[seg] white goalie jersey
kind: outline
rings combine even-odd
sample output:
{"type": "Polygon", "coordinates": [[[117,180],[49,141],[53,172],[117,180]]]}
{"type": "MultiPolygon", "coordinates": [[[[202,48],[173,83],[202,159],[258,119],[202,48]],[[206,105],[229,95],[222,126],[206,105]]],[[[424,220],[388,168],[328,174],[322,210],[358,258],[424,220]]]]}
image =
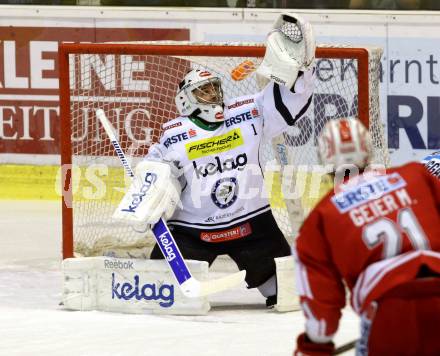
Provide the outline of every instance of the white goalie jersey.
{"type": "Polygon", "coordinates": [[[313,69],[304,73],[296,82],[292,92],[286,87],[270,82],[260,93],[236,98],[225,102],[224,111],[225,120],[221,125],[211,124],[189,117],[179,117],[166,123],[163,127],[164,131],[159,143],[153,145],[145,159],[162,161],[179,168],[182,173],[179,179],[182,185],[181,207],[176,209],[168,224],[185,226],[203,230],[226,228],[270,210],[268,195],[264,188],[262,163],[259,156],[260,147],[265,139],[277,136],[303,117],[312,101],[314,74],[313,69]]]}

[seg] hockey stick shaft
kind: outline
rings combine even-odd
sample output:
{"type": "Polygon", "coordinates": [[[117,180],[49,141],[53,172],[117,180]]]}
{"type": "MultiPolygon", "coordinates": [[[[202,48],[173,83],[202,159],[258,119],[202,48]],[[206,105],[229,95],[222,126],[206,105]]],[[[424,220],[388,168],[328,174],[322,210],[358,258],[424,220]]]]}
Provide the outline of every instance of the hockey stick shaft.
{"type": "Polygon", "coordinates": [[[353,341],[347,343],[336,348],[332,355],[338,355],[346,352],[354,348],[356,345],[357,340],[353,340],[353,341]]]}
{"type": "MultiPolygon", "coordinates": [[[[241,271],[217,280],[200,282],[195,279],[191,274],[175,241],[169,229],[164,220],[161,217],[158,222],[154,225],[152,229],[155,239],[182,291],[188,297],[199,297],[232,288],[243,281],[245,276],[245,271],[241,271]]],[[[102,109],[98,109],[95,114],[103,126],[122,164],[127,175],[133,179],[135,175],[129,164],[116,136],[114,129],[102,109]]]]}

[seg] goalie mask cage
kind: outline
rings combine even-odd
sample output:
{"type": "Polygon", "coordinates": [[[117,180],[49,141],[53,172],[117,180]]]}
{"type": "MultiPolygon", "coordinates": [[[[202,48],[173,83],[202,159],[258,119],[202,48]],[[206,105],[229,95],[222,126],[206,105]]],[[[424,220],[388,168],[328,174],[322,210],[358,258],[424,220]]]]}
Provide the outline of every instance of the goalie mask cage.
{"type": "MultiPolygon", "coordinates": [[[[181,42],[151,43],[115,44],[61,44],[59,49],[61,133],[61,180],[63,196],[62,210],[63,224],[63,257],[103,255],[135,256],[133,250],[146,257],[155,241],[143,226],[135,226],[112,220],[111,216],[123,196],[125,187],[129,184],[111,143],[95,115],[97,109],[103,109],[117,131],[121,147],[129,159],[132,167],[146,154],[151,144],[157,142],[162,132],[162,124],[178,116],[174,101],[179,82],[190,68],[203,68],[221,76],[225,98],[229,98],[257,92],[266,84],[254,73],[264,55],[264,45],[222,44],[197,44],[181,42]]],[[[379,75],[381,48],[356,48],[332,46],[319,46],[316,51],[317,71],[315,90],[311,106],[303,118],[281,135],[264,142],[260,154],[265,162],[281,166],[279,170],[267,170],[265,177],[271,194],[270,203],[278,224],[288,240],[292,241],[300,224],[319,197],[312,184],[317,157],[316,140],[323,126],[329,119],[351,116],[357,117],[368,127],[373,139],[374,162],[388,165],[388,154],[379,112],[379,75]],[[301,192],[286,200],[282,192],[294,186],[301,192]],[[283,167],[294,167],[290,174],[284,174],[283,167]]]]}

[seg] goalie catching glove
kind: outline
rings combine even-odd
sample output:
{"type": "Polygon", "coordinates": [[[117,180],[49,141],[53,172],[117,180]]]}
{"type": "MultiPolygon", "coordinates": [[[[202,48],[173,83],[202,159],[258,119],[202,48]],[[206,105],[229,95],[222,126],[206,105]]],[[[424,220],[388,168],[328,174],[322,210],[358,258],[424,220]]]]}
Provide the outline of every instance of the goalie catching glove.
{"type": "Polygon", "coordinates": [[[146,161],[139,162],[136,168],[135,176],[131,185],[113,215],[113,218],[117,219],[150,224],[155,224],[160,218],[169,219],[173,214],[180,200],[181,186],[177,178],[169,164],[156,161],[146,161]]]}
{"type": "Polygon", "coordinates": [[[299,16],[295,14],[281,14],[275,23],[267,38],[265,55],[263,60],[257,71],[258,74],[286,87],[293,89],[295,83],[299,73],[307,71],[313,67],[315,55],[315,40],[312,28],[310,24],[299,16]]]}

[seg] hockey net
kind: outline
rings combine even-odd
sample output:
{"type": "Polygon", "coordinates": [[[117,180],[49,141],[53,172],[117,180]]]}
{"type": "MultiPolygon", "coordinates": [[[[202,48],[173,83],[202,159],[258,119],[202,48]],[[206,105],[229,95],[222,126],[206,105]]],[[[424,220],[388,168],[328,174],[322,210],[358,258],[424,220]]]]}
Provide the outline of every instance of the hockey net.
{"type": "MultiPolygon", "coordinates": [[[[111,143],[95,115],[96,109],[103,109],[117,131],[121,147],[133,167],[148,151],[149,147],[160,138],[163,124],[177,116],[174,99],[178,83],[190,68],[202,68],[218,74],[221,78],[225,97],[230,98],[260,91],[263,84],[254,72],[264,55],[265,49],[262,45],[173,43],[110,44],[64,44],[60,45],[61,134],[63,201],[63,257],[101,255],[148,256],[154,242],[150,231],[117,221],[111,218],[129,183],[111,143]]],[[[368,128],[373,138],[374,162],[388,165],[388,155],[379,109],[379,70],[382,51],[378,48],[360,48],[329,46],[318,46],[316,53],[317,61],[316,86],[312,104],[305,116],[293,127],[278,137],[263,144],[260,154],[266,173],[267,188],[271,193],[270,201],[277,223],[289,241],[293,240],[302,221],[329,185],[317,167],[316,139],[325,123],[330,119],[350,116],[359,118],[368,128]]]]}

